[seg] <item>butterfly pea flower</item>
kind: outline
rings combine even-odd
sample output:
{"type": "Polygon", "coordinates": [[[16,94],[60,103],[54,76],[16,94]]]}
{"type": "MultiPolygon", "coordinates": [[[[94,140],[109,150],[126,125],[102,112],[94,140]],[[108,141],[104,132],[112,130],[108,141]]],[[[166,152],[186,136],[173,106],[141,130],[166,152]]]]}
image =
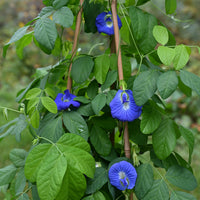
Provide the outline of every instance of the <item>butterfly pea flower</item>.
{"type": "MultiPolygon", "coordinates": [[[[97,16],[96,19],[96,26],[99,33],[104,33],[109,35],[113,35],[114,34],[114,30],[112,16],[111,12],[103,12],[97,16]]],[[[119,17],[120,16],[117,16],[119,29],[122,27],[122,23],[119,17]]]]}
{"type": "Polygon", "coordinates": [[[72,100],[76,97],[76,96],[70,93],[68,89],[64,91],[64,95],[63,93],[58,93],[58,94],[54,101],[55,101],[55,102],[57,106],[57,108],[59,111],[64,110],[70,107],[70,105],[75,106],[73,107],[78,107],[80,106],[80,102],[72,100]]]}
{"type": "Polygon", "coordinates": [[[142,112],[142,106],[137,106],[134,100],[132,91],[130,90],[118,90],[118,91],[113,99],[110,103],[111,113],[112,117],[120,120],[121,121],[132,121],[140,117],[140,116],[142,112]]]}
{"type": "Polygon", "coordinates": [[[113,164],[110,168],[108,174],[111,185],[115,186],[117,189],[122,190],[122,191],[126,189],[130,189],[134,188],[137,177],[137,173],[133,165],[130,163],[126,161],[120,161],[120,162],[113,164]]]}

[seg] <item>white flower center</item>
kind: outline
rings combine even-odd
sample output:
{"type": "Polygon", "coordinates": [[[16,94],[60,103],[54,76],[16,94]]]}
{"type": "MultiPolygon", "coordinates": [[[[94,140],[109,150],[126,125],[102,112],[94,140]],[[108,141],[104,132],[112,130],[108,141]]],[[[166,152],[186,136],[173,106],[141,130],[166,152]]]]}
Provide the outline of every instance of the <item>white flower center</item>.
{"type": "Polygon", "coordinates": [[[106,24],[106,26],[110,28],[111,27],[113,26],[113,22],[109,21],[107,21],[106,24]]]}
{"type": "Polygon", "coordinates": [[[123,171],[120,171],[119,174],[119,179],[124,179],[126,175],[125,174],[123,171]]]}
{"type": "Polygon", "coordinates": [[[124,110],[128,110],[129,108],[129,102],[125,102],[124,104],[123,102],[123,108],[124,110]]]}

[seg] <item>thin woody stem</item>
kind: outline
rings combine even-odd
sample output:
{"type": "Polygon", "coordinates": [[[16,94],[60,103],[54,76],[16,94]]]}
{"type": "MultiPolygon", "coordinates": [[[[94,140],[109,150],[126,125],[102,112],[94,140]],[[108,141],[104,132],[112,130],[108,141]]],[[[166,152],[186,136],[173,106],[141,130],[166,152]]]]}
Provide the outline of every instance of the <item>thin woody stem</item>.
{"type": "MultiPolygon", "coordinates": [[[[112,0],[111,6],[113,22],[114,29],[115,45],[116,49],[116,53],[118,56],[118,69],[119,81],[122,81],[123,79],[123,74],[122,59],[121,54],[120,43],[119,30],[117,16],[117,0],[112,0]]],[[[122,86],[119,87],[122,89],[122,86]]]]}
{"type": "MultiPolygon", "coordinates": [[[[81,7],[79,11],[77,16],[76,25],[74,37],[74,41],[72,51],[72,53],[71,62],[76,54],[77,48],[78,39],[80,31],[81,23],[82,19],[81,15],[82,17],[82,7],[84,0],[80,0],[80,5],[81,7]]],[[[72,61],[69,67],[68,73],[67,88],[70,92],[71,90],[72,84],[72,80],[70,76],[72,65],[72,61]]]]}

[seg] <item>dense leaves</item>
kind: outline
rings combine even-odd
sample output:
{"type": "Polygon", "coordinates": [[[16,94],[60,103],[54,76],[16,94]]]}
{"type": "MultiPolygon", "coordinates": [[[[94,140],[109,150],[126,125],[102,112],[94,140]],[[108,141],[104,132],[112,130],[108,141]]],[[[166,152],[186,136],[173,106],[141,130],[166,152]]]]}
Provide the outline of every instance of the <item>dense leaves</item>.
{"type": "MultiPolygon", "coordinates": [[[[3,56],[5,57],[9,46],[15,43],[17,55],[24,63],[29,52],[23,49],[33,41],[36,46],[48,55],[49,62],[53,56],[52,65],[39,67],[30,61],[36,70],[31,83],[17,93],[16,100],[19,104],[16,110],[2,107],[5,119],[9,120],[9,112],[14,111],[20,115],[0,128],[0,140],[9,135],[15,135],[16,140],[20,141],[23,130],[31,133],[33,144],[29,151],[15,148],[9,152],[9,157],[11,164],[0,169],[0,186],[10,193],[13,199],[56,200],[93,200],[132,199],[128,196],[133,192],[137,199],[148,200],[195,200],[193,196],[187,192],[195,189],[198,185],[191,168],[192,154],[194,150],[195,134],[190,129],[180,125],[174,109],[183,107],[170,102],[181,95],[180,104],[184,98],[184,94],[191,98],[193,90],[200,96],[200,78],[188,69],[192,46],[177,44],[172,33],[168,29],[169,25],[162,22],[153,15],[147,12],[144,4],[150,4],[150,0],[130,0],[120,1],[113,7],[115,1],[87,0],[81,6],[79,0],[43,0],[43,7],[37,16],[14,33],[10,40],[3,48],[3,56]],[[136,168],[137,174],[136,183],[129,183],[122,171],[116,174],[113,180],[121,178],[119,184],[132,185],[133,190],[121,191],[108,177],[108,172],[112,165],[120,161],[127,161],[136,168]],[[130,110],[133,100],[137,106],[141,106],[142,113],[138,118],[127,123],[119,120],[124,118],[124,112],[119,115],[123,115],[115,119],[112,114],[113,98],[120,89],[118,101],[124,111],[130,110]],[[96,16],[103,16],[104,25],[108,28],[115,26],[113,9],[115,9],[122,23],[119,40],[117,36],[116,27],[114,36],[109,36],[102,33],[97,33],[96,16]],[[184,139],[188,152],[188,162],[177,153],[176,145],[179,138],[184,139]],[[79,106],[59,107],[57,96],[62,93],[59,100],[68,105],[70,100],[66,93],[61,92],[68,90],[79,106]],[[124,90],[133,93],[134,100],[124,94],[124,90]],[[83,44],[86,36],[91,38],[87,45],[83,44]],[[98,14],[103,12],[111,13],[106,16],[98,14]],[[187,64],[187,70],[183,69],[187,64]],[[115,49],[119,45],[120,49],[115,49]]],[[[176,0],[166,0],[161,3],[165,9],[167,15],[175,14],[176,9],[178,13],[176,0]]],[[[184,113],[190,111],[184,102],[184,113]]],[[[135,113],[139,112],[132,108],[135,113]]]]}

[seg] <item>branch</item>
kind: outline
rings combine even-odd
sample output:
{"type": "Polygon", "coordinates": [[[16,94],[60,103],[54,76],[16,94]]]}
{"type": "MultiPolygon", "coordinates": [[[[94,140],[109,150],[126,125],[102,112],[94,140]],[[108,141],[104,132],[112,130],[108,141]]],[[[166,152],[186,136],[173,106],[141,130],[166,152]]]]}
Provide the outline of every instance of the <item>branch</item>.
{"type": "Polygon", "coordinates": [[[74,41],[72,51],[71,63],[69,67],[68,73],[67,88],[71,93],[72,81],[72,80],[70,76],[72,65],[72,61],[75,55],[76,55],[77,47],[78,39],[80,31],[82,16],[82,7],[84,0],[80,0],[80,5],[81,7],[79,11],[77,16],[76,25],[74,37],[74,41]]]}

